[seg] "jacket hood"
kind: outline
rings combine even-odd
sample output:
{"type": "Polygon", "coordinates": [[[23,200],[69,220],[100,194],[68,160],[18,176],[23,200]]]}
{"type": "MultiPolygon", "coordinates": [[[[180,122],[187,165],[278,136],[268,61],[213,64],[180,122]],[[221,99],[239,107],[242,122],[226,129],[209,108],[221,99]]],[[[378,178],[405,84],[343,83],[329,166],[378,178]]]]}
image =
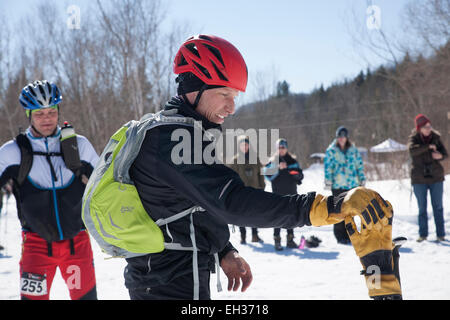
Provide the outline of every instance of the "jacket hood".
{"type": "MultiPolygon", "coordinates": [[[[337,143],[337,139],[334,139],[330,145],[328,146],[327,150],[334,148],[339,149],[337,150],[341,150],[337,143]]],[[[349,148],[355,147],[355,144],[351,142],[350,141],[348,148],[345,150],[351,149],[349,148]]]]}

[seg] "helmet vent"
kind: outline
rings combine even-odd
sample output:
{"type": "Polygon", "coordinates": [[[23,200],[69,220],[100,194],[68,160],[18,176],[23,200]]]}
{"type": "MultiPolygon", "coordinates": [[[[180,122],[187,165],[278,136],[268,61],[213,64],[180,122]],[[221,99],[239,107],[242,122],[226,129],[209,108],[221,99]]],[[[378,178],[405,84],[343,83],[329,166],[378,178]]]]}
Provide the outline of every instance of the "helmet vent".
{"type": "Polygon", "coordinates": [[[27,101],[28,103],[33,104],[33,103],[26,95],[22,95],[23,99],[27,101]]]}
{"type": "Polygon", "coordinates": [[[49,82],[46,82],[47,88],[49,93],[50,92],[52,91],[51,88],[51,87],[49,82]]]}
{"type": "Polygon", "coordinates": [[[55,100],[59,98],[60,96],[60,92],[58,88],[56,86],[55,91],[55,100]]]}
{"type": "Polygon", "coordinates": [[[228,81],[228,80],[223,74],[217,67],[215,63],[211,60],[210,60],[214,68],[220,79],[224,81],[228,81]]]}
{"type": "Polygon", "coordinates": [[[211,38],[207,36],[203,35],[199,35],[199,38],[212,42],[213,42],[211,38]]]}
{"type": "Polygon", "coordinates": [[[207,69],[194,61],[193,61],[195,65],[199,70],[201,72],[208,78],[210,79],[212,78],[210,74],[207,69]]]}
{"type": "Polygon", "coordinates": [[[197,48],[195,44],[196,43],[191,43],[184,46],[190,51],[190,52],[194,54],[199,58],[200,58],[200,56],[197,48]]]}
{"type": "Polygon", "coordinates": [[[43,94],[41,95],[45,97],[45,92],[41,85],[38,86],[40,93],[43,94]]]}
{"type": "Polygon", "coordinates": [[[204,44],[204,46],[208,48],[211,53],[218,59],[223,66],[225,66],[222,56],[219,50],[216,48],[207,44],[204,44]]]}
{"type": "Polygon", "coordinates": [[[184,56],[181,54],[180,57],[180,63],[179,61],[178,66],[183,66],[188,65],[188,64],[184,56]]]}
{"type": "Polygon", "coordinates": [[[36,96],[36,94],[32,87],[30,86],[28,86],[29,91],[30,91],[33,96],[36,96]]]}

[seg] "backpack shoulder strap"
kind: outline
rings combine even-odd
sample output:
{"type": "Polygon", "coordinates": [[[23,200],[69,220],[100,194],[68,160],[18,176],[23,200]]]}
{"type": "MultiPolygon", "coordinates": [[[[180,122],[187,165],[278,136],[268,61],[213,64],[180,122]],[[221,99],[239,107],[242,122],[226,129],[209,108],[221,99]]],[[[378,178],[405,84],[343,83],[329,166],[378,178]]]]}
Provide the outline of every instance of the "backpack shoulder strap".
{"type": "Polygon", "coordinates": [[[21,154],[21,159],[18,176],[17,178],[17,182],[19,186],[23,184],[31,169],[33,162],[33,150],[30,142],[24,133],[20,133],[15,139],[16,142],[19,147],[21,154]]]}
{"type": "Polygon", "coordinates": [[[130,177],[128,171],[138,154],[140,150],[147,131],[153,128],[164,125],[179,124],[194,126],[195,122],[194,118],[185,117],[177,114],[175,109],[166,111],[164,110],[154,114],[147,114],[138,121],[131,121],[126,124],[127,129],[126,134],[126,141],[114,160],[115,163],[114,168],[114,177],[116,181],[134,185],[134,183],[130,177]]]}

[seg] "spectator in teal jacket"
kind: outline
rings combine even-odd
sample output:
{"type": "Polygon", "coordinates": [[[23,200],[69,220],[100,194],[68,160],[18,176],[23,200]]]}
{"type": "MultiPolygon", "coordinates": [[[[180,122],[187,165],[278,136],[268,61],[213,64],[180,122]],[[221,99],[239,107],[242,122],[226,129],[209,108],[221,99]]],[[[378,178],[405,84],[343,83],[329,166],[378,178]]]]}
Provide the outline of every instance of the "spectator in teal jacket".
{"type": "MultiPolygon", "coordinates": [[[[338,195],[341,193],[356,187],[365,185],[365,179],[363,163],[361,156],[357,148],[350,142],[348,129],[342,126],[336,130],[336,138],[329,146],[326,151],[324,162],[325,176],[325,188],[331,190],[333,195],[338,195]]],[[[334,224],[334,233],[338,243],[346,244],[350,244],[350,241],[346,231],[344,223],[334,224]]]]}

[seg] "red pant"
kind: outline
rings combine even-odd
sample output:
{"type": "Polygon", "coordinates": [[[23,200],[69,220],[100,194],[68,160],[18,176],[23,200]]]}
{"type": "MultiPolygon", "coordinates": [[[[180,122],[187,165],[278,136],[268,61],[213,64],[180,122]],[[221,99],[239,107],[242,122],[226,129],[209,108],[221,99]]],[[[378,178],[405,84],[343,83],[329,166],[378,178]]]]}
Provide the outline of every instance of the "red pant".
{"type": "Polygon", "coordinates": [[[20,263],[20,269],[21,281],[20,286],[22,299],[44,300],[48,300],[52,283],[57,267],[60,268],[61,274],[67,285],[69,290],[71,299],[76,300],[85,298],[90,299],[96,299],[96,284],[93,260],[93,256],[89,236],[86,231],[81,231],[77,236],[73,238],[73,242],[66,240],[52,242],[50,249],[48,243],[35,233],[29,232],[22,232],[23,241],[22,256],[20,263]]]}

